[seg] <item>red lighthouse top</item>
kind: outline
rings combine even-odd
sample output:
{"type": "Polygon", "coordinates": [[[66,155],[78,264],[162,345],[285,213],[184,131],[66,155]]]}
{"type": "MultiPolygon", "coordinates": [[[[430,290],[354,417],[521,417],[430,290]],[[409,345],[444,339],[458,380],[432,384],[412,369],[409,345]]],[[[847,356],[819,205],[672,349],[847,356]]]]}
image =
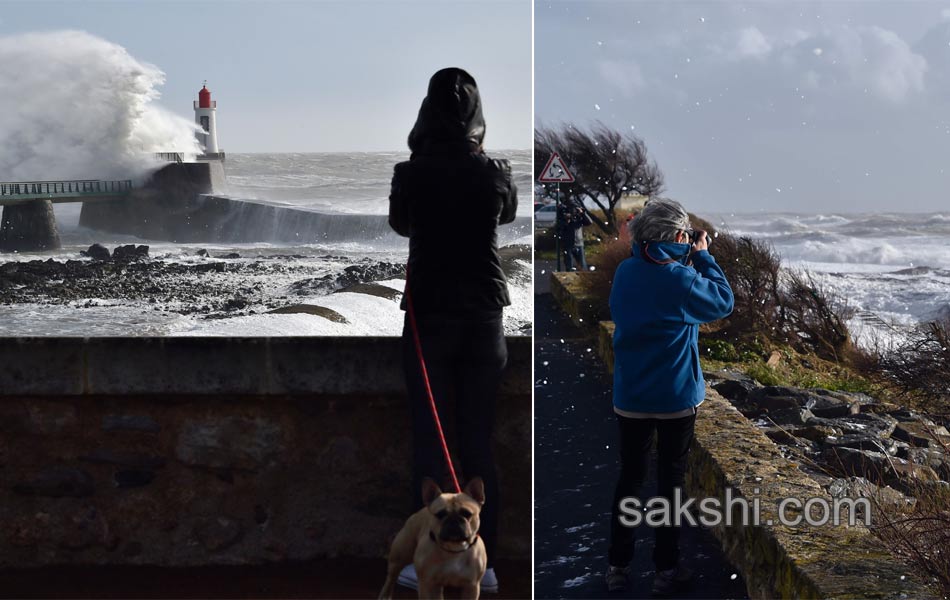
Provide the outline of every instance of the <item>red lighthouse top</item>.
{"type": "Polygon", "coordinates": [[[210,91],[206,87],[204,84],[202,88],[199,92],[199,108],[211,108],[211,95],[210,91]]]}

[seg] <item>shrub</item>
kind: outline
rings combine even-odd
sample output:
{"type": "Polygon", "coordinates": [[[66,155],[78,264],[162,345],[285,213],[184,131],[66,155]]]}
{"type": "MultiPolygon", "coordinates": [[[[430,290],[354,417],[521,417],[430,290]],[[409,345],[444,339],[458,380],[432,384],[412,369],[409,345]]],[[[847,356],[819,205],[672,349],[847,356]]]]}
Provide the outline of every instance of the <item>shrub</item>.
{"type": "Polygon", "coordinates": [[[850,335],[845,322],[853,315],[853,310],[846,301],[818,282],[809,272],[785,272],[785,281],[781,294],[780,307],[781,319],[788,332],[800,350],[811,351],[820,357],[837,362],[847,362],[853,350],[850,335]]]}
{"type": "Polygon", "coordinates": [[[923,397],[936,409],[950,413],[950,316],[945,318],[922,324],[910,333],[905,341],[890,351],[883,352],[879,358],[880,367],[887,378],[897,386],[898,390],[906,394],[923,397]]]}
{"type": "Polygon", "coordinates": [[[723,270],[733,290],[735,301],[734,310],[720,331],[719,335],[738,341],[763,334],[766,339],[781,343],[786,342],[781,308],[780,283],[781,261],[775,252],[767,243],[746,237],[736,237],[729,234],[720,234],[709,248],[723,270]]]}

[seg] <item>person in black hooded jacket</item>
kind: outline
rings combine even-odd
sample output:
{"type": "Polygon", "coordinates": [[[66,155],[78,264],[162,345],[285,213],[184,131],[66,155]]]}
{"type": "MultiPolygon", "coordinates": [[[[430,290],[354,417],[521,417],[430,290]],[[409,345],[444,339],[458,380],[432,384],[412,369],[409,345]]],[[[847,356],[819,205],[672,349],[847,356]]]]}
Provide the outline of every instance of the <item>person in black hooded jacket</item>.
{"type": "MultiPolygon", "coordinates": [[[[390,197],[389,223],[397,233],[410,238],[406,289],[401,306],[406,311],[411,300],[430,383],[440,414],[444,416],[448,397],[454,398],[458,452],[463,478],[483,477],[487,499],[481,514],[480,534],[486,545],[489,567],[481,585],[484,592],[498,591],[493,567],[500,500],[491,440],[495,416],[495,401],[507,355],[502,320],[502,309],[511,303],[497,247],[497,226],[514,221],[518,196],[508,161],[488,158],[482,147],[486,129],[476,80],[461,68],[447,68],[434,73],[409,137],[410,159],[395,166],[390,197]]],[[[435,429],[407,313],[402,338],[403,367],[409,393],[412,417],[413,492],[415,506],[422,507],[421,489],[424,476],[444,484],[448,472],[435,429]]],[[[400,577],[400,583],[414,588],[415,572],[410,564],[400,577]]]]}

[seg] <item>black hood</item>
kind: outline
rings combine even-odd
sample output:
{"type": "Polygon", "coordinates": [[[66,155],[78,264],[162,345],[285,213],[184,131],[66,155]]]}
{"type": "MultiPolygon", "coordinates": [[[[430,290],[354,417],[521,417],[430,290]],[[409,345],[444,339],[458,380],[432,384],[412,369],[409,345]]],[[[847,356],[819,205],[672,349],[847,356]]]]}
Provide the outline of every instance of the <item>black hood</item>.
{"type": "Polygon", "coordinates": [[[429,150],[435,150],[440,146],[449,147],[468,146],[469,152],[477,149],[482,143],[485,133],[485,124],[477,84],[471,75],[459,68],[446,68],[435,73],[430,80],[427,95],[423,101],[415,124],[409,135],[408,146],[413,153],[429,150]]]}

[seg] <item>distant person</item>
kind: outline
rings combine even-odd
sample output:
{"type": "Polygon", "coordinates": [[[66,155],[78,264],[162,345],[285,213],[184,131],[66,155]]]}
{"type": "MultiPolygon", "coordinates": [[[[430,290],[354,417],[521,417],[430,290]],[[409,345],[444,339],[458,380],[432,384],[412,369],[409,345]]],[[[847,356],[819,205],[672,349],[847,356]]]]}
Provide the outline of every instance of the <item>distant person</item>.
{"type": "MultiPolygon", "coordinates": [[[[634,529],[622,524],[620,504],[625,497],[640,497],[653,438],[656,432],[658,494],[672,503],[675,489],[683,489],[688,452],[693,438],[697,407],[704,399],[705,386],[699,361],[698,344],[698,325],[726,317],[733,309],[733,292],[721,269],[709,252],[706,232],[692,231],[686,210],[676,201],[659,199],[648,202],[631,224],[633,255],[618,266],[609,299],[611,314],[616,326],[613,342],[615,356],[613,402],[620,433],[621,474],[615,488],[606,579],[610,592],[626,589],[635,543],[634,529]]],[[[691,571],[679,563],[679,528],[657,527],[653,559],[656,569],[652,591],[657,595],[671,595],[691,579],[691,571]]]]}
{"type": "Polygon", "coordinates": [[[560,240],[560,250],[563,256],[565,271],[576,271],[579,266],[582,271],[588,271],[585,254],[583,228],[592,223],[583,206],[573,200],[567,200],[559,206],[557,234],[560,240]]]}
{"type": "MultiPolygon", "coordinates": [[[[496,398],[507,356],[502,317],[503,308],[511,303],[497,247],[497,225],[513,222],[517,207],[517,195],[508,160],[490,159],[483,150],[485,127],[477,82],[463,69],[450,68],[437,71],[431,78],[415,124],[408,137],[411,159],[395,166],[390,197],[389,224],[399,234],[410,238],[404,311],[411,297],[429,378],[440,415],[446,415],[447,398],[454,397],[461,480],[479,476],[484,480],[486,501],[482,511],[480,534],[486,544],[488,567],[481,585],[484,592],[497,592],[498,582],[493,566],[496,556],[498,517],[501,501],[491,444],[496,398]]],[[[402,337],[403,366],[411,405],[413,480],[414,509],[422,508],[422,479],[430,476],[444,488],[448,472],[436,432],[407,314],[402,337]]],[[[405,568],[398,581],[408,587],[418,587],[413,565],[405,568]]]]}

